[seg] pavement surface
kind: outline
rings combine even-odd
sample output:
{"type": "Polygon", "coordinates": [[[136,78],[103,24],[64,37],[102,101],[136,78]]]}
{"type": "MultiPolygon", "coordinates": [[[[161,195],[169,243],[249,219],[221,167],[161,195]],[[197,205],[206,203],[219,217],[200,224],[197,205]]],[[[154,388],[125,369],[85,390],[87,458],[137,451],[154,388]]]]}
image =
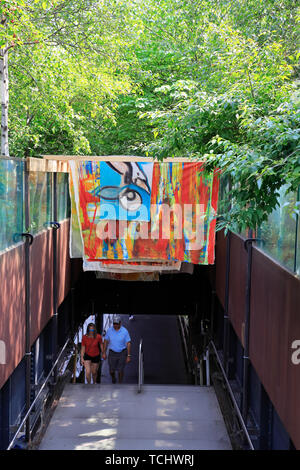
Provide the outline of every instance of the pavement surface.
{"type": "Polygon", "coordinates": [[[152,315],[137,315],[130,321],[128,315],[122,315],[122,323],[129,331],[132,342],[132,361],[125,367],[124,384],[112,384],[107,361],[102,361],[101,376],[101,384],[67,384],[40,445],[39,450],[182,450],[208,450],[231,449],[230,441],[213,387],[189,386],[189,379],[186,372],[179,331],[176,316],[152,315]],[[141,337],[143,341],[145,374],[144,379],[145,384],[141,393],[137,393],[138,371],[138,350],[141,337]]]}
{"type": "MultiPolygon", "coordinates": [[[[133,320],[129,320],[129,315],[121,315],[122,325],[128,330],[132,340],[131,357],[131,362],[126,366],[124,374],[124,383],[138,383],[138,355],[140,339],[143,338],[144,364],[144,380],[145,384],[189,384],[189,379],[186,370],[179,331],[176,316],[160,315],[135,315],[133,320]]],[[[109,373],[108,361],[102,361],[101,378],[101,383],[111,383],[111,377],[109,373]]]]}
{"type": "Polygon", "coordinates": [[[98,385],[76,384],[68,384],[65,389],[39,448],[39,450],[220,450],[231,449],[230,442],[213,388],[188,385],[145,385],[142,392],[138,394],[136,385],[114,385],[102,384],[98,385]]]}

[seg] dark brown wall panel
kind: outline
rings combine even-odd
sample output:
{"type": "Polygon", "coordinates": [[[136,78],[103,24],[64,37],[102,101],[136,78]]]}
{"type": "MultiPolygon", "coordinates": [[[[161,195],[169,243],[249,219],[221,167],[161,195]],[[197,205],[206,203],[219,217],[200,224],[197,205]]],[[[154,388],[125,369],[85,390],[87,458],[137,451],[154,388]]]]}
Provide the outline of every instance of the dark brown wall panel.
{"type": "MultiPolygon", "coordinates": [[[[229,289],[229,301],[228,308],[230,320],[238,336],[243,344],[242,332],[245,313],[246,272],[247,268],[247,253],[244,247],[244,239],[235,234],[231,234],[231,247],[230,266],[229,289]]],[[[226,263],[226,249],[227,241],[222,231],[217,234],[216,253],[216,289],[217,295],[224,308],[225,302],[226,263]]]]}
{"type": "MultiPolygon", "coordinates": [[[[5,342],[6,346],[7,364],[0,364],[0,389],[25,355],[25,267],[24,244],[23,244],[0,255],[0,278],[1,282],[0,301],[0,340],[5,342]]],[[[31,344],[35,341],[53,314],[53,281],[52,277],[53,267],[53,253],[52,230],[48,229],[35,236],[30,249],[31,310],[31,344]]],[[[58,307],[70,290],[71,275],[71,268],[69,256],[69,221],[64,221],[57,233],[58,261],[57,269],[58,275],[58,307]]]]}
{"type": "Polygon", "coordinates": [[[253,253],[252,276],[250,338],[250,359],[287,430],[293,440],[296,447],[300,450],[300,409],[299,405],[300,387],[300,365],[294,365],[291,360],[292,351],[291,344],[296,339],[300,340],[300,280],[259,251],[254,248],[253,253]]]}
{"type": "Polygon", "coordinates": [[[291,353],[292,355],[291,345],[294,340],[300,340],[300,280],[295,278],[292,279],[290,288],[288,291],[288,302],[293,306],[290,311],[289,319],[288,340],[288,347],[289,351],[287,365],[287,386],[290,399],[288,399],[288,404],[283,421],[285,422],[291,436],[297,449],[300,450],[300,409],[299,405],[300,387],[300,364],[298,365],[293,364],[291,360],[291,353]]]}
{"type": "Polygon", "coordinates": [[[65,297],[66,297],[71,286],[71,261],[69,255],[69,242],[70,224],[69,220],[61,223],[61,227],[58,231],[57,251],[58,251],[57,263],[58,267],[57,271],[58,277],[58,306],[62,303],[65,297]]]}
{"type": "Polygon", "coordinates": [[[226,268],[226,239],[222,230],[221,232],[217,232],[216,241],[216,248],[215,246],[216,253],[215,257],[216,261],[216,292],[220,302],[224,308],[225,298],[225,290],[226,268]]]}
{"type": "MultiPolygon", "coordinates": [[[[300,365],[294,365],[291,360],[292,351],[291,347],[293,340],[300,340],[300,280],[260,251],[253,247],[251,299],[250,344],[250,359],[262,383],[266,390],[295,446],[300,450],[300,407],[298,402],[300,394],[300,365]]],[[[232,233],[231,240],[229,314],[230,320],[243,345],[243,327],[245,312],[246,280],[247,272],[247,253],[244,247],[244,239],[232,233]]],[[[220,232],[217,237],[216,254],[216,289],[219,299],[224,307],[225,291],[226,249],[226,241],[220,232]]]]}
{"type": "Polygon", "coordinates": [[[24,256],[24,246],[23,244],[0,255],[0,278],[1,282],[0,295],[0,340],[5,342],[6,350],[6,364],[0,364],[0,388],[1,388],[23,357],[25,352],[25,288],[24,277],[25,273],[24,256]]]}
{"type": "Polygon", "coordinates": [[[229,285],[229,304],[228,309],[229,317],[237,335],[242,343],[244,343],[243,332],[243,327],[245,315],[245,301],[246,289],[247,267],[247,253],[244,247],[244,239],[235,234],[231,234],[230,268],[229,285]]]}
{"type": "MultiPolygon", "coordinates": [[[[34,342],[53,314],[53,281],[52,277],[53,261],[53,252],[52,229],[44,232],[36,237],[32,246],[31,255],[32,297],[32,320],[31,341],[34,342]]],[[[69,255],[69,221],[64,221],[57,233],[57,282],[58,306],[62,303],[70,288],[71,276],[71,267],[69,255]]]]}
{"type": "Polygon", "coordinates": [[[31,343],[33,343],[39,335],[41,331],[49,320],[52,314],[53,303],[52,298],[53,282],[52,278],[53,254],[52,231],[51,229],[35,236],[30,252],[31,293],[31,343]]]}

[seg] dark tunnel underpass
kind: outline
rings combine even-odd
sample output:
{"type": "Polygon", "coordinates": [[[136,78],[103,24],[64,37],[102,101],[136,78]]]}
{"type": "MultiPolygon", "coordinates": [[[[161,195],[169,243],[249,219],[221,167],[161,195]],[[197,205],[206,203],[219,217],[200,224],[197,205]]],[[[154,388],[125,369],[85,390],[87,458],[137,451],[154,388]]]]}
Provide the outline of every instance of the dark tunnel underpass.
{"type": "MultiPolygon", "coordinates": [[[[145,383],[186,384],[192,384],[195,380],[191,372],[192,354],[200,356],[206,346],[211,324],[211,314],[212,292],[210,281],[214,273],[214,267],[200,266],[195,266],[194,273],[177,275],[169,274],[161,275],[159,282],[131,282],[97,279],[93,272],[82,273],[80,284],[75,302],[81,313],[77,322],[81,323],[94,312],[98,331],[103,333],[103,315],[119,313],[122,317],[122,323],[128,330],[132,338],[133,358],[126,371],[125,378],[126,383],[137,383],[138,342],[143,339],[145,367],[145,383]],[[184,350],[178,315],[187,315],[189,324],[188,358],[184,350]],[[134,321],[129,321],[129,315],[134,315],[134,321]]],[[[103,363],[102,370],[99,374],[99,382],[110,381],[107,367],[103,363]]]]}

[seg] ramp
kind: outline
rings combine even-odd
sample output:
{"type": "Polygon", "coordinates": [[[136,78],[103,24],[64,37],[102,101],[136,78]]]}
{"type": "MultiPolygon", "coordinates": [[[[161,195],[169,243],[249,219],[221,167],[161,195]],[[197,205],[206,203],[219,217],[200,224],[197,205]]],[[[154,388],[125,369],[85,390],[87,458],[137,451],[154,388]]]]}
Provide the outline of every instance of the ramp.
{"type": "MultiPolygon", "coordinates": [[[[138,350],[140,339],[143,338],[145,381],[146,384],[188,384],[190,383],[186,369],[184,359],[176,316],[155,314],[157,315],[135,315],[133,320],[129,322],[128,315],[121,315],[122,325],[128,329],[132,341],[131,358],[131,362],[125,367],[124,378],[124,383],[128,383],[137,384],[138,378],[138,350]]],[[[109,372],[108,361],[102,361],[101,382],[111,384],[111,378],[109,372]]]]}
{"type": "Polygon", "coordinates": [[[89,385],[83,384],[68,384],[65,389],[39,448],[41,450],[198,450],[220,450],[231,449],[230,442],[213,388],[188,385],[145,385],[142,393],[138,394],[136,385],[114,384],[89,385]]]}

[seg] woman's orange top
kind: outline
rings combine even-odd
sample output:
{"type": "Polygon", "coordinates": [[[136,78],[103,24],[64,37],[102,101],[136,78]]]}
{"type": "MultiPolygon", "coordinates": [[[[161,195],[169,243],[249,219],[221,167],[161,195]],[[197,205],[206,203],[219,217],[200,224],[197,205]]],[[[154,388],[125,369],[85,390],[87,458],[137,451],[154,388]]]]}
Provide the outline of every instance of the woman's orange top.
{"type": "Polygon", "coordinates": [[[82,338],[82,346],[85,346],[85,353],[89,356],[94,357],[99,355],[101,351],[100,346],[102,342],[102,338],[100,334],[97,334],[95,338],[84,335],[82,338]]]}

